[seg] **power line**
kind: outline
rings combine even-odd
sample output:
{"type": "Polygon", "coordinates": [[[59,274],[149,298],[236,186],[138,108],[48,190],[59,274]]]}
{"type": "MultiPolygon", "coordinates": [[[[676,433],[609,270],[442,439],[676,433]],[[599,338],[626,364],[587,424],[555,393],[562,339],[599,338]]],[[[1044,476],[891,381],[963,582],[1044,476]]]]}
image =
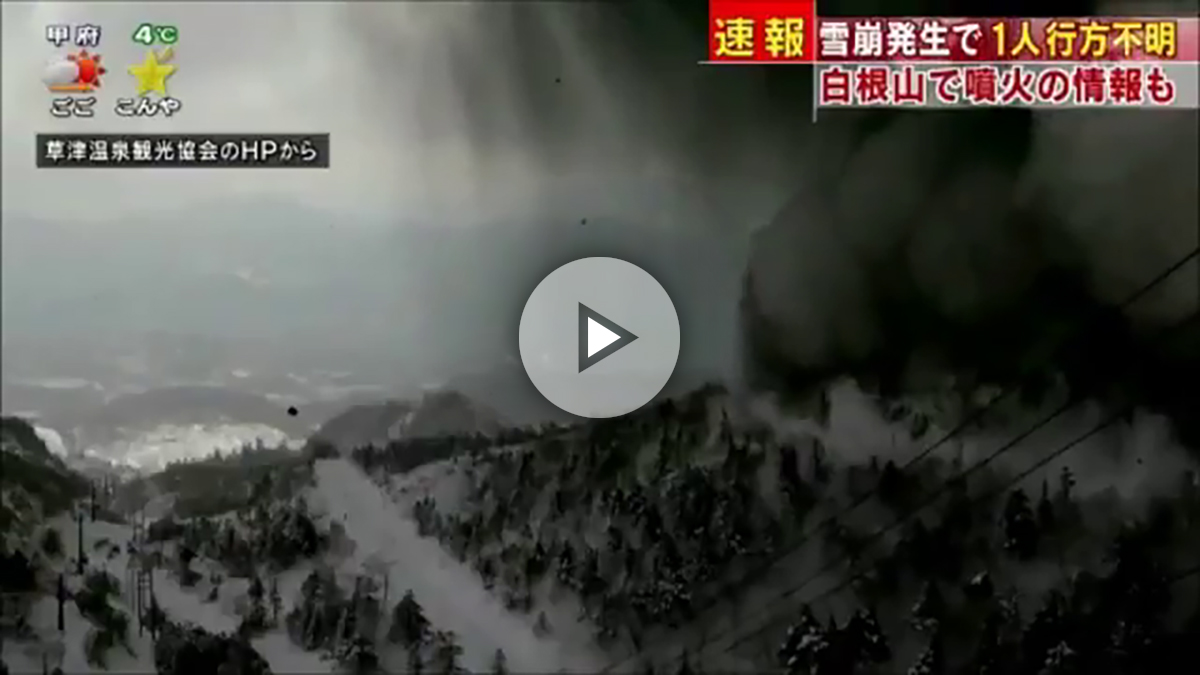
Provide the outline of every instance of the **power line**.
{"type": "MultiPolygon", "coordinates": [[[[972,504],[1004,493],[1014,485],[1085,441],[1121,420],[1128,410],[1123,409],[1116,413],[1112,414],[1086,432],[1051,453],[997,488],[991,489],[969,500],[972,504]]],[[[872,542],[909,521],[912,517],[937,500],[944,490],[938,490],[919,506],[872,535],[867,541],[872,542]]],[[[816,603],[829,597],[866,576],[866,572],[860,571],[847,576],[839,583],[808,600],[806,604],[816,603]]],[[[820,569],[782,597],[790,597],[845,560],[845,557],[840,557],[820,569]]],[[[734,648],[771,629],[774,620],[767,620],[762,626],[734,640],[729,648],[734,648]]],[[[1049,420],[1065,412],[1065,408],[1046,418],[1017,438],[1024,438],[1049,420]]],[[[946,483],[962,477],[998,456],[999,452],[993,454],[980,463],[972,466],[968,471],[946,483]]],[[[1015,442],[1001,447],[1005,450],[1015,446],[1015,442]]]]}
{"type": "MultiPolygon", "coordinates": [[[[1124,415],[1131,411],[1135,406],[1129,405],[1110,415],[1101,422],[1021,472],[1002,486],[985,492],[980,496],[970,498],[972,503],[997,496],[1005,492],[1013,486],[1088,439],[1121,420],[1124,415]]],[[[863,579],[868,573],[861,571],[846,577],[839,583],[808,600],[806,604],[812,604],[825,599],[839,592],[855,582],[863,579]]],[[[728,648],[732,649],[769,630],[773,622],[768,620],[760,627],[736,639],[728,648]]],[[[1168,584],[1173,584],[1200,573],[1200,563],[1191,567],[1178,571],[1167,578],[1168,584]]],[[[881,534],[905,522],[906,518],[891,525],[877,534],[881,534]]],[[[922,507],[914,511],[920,511],[922,507]]]]}
{"type": "MultiPolygon", "coordinates": [[[[808,542],[878,494],[881,484],[877,481],[875,487],[852,500],[848,505],[819,523],[816,527],[802,535],[797,543],[780,554],[754,566],[733,585],[740,586],[754,578],[762,576],[784,559],[802,549],[808,542]]],[[[926,458],[936,450],[969,429],[1003,401],[1009,398],[1018,391],[1018,386],[1011,386],[970,414],[948,432],[898,467],[901,474],[926,458]]],[[[1200,255],[1200,246],[1163,271],[1141,287],[1118,306],[1117,310],[1123,310],[1144,297],[1155,288],[1200,255]]],[[[1077,325],[1072,339],[1080,337],[1083,330],[1100,317],[1093,316],[1077,325]]],[[[1071,342],[1069,338],[1059,348],[1064,347],[1071,342]]],[[[715,602],[700,611],[711,608],[715,602]]]]}
{"type": "Polygon", "coordinates": [[[1167,578],[1168,585],[1173,585],[1177,583],[1200,573],[1200,562],[1190,567],[1179,570],[1167,578]]]}
{"type": "MultiPolygon", "coordinates": [[[[795,545],[753,567],[730,586],[745,586],[751,579],[763,576],[785,559],[798,552],[811,540],[879,493],[882,481],[877,481],[875,487],[852,500],[850,504],[824,520],[811,530],[803,534],[795,545]]],[[[937,449],[969,429],[1000,403],[1018,391],[1018,387],[1011,384],[1008,388],[969,415],[947,433],[898,467],[901,474],[927,457],[937,449]]],[[[1197,247],[1154,277],[1119,304],[1117,310],[1123,310],[1144,297],[1200,255],[1200,247],[1197,247]]],[[[1076,405],[1079,401],[1073,398],[1011,441],[995,451],[981,462],[967,469],[959,478],[963,478],[986,465],[1076,405]]],[[[1080,336],[1083,330],[1100,318],[1094,314],[1076,326],[1072,336],[1057,348],[1061,349],[1080,336]]],[[[822,569],[815,575],[776,598],[776,602],[790,597],[828,569],[822,569]]],[[[609,673],[638,659],[642,654],[636,654],[602,670],[609,673]]],[[[933,499],[925,501],[914,509],[909,515],[926,507],[940,495],[942,491],[935,491],[933,499]]],[[[1194,319],[1194,315],[1182,322],[1165,330],[1163,334],[1170,333],[1194,319]]],[[[720,602],[715,600],[699,611],[707,611],[720,602]]],[[[843,558],[833,562],[839,565],[843,558]]]]}
{"type": "MultiPolygon", "coordinates": [[[[933,504],[957,483],[989,464],[1080,402],[1074,399],[1059,407],[1013,439],[1006,443],[986,457],[947,480],[912,509],[898,516],[888,525],[869,536],[863,543],[869,545],[909,521],[927,507],[933,504]]],[[[1048,464],[1093,436],[1124,419],[1137,405],[1130,404],[1123,406],[1087,431],[1053,451],[1003,484],[968,499],[971,504],[1000,495],[1048,464]]],[[[824,574],[831,571],[850,557],[843,554],[822,566],[814,573],[773,600],[771,604],[776,604],[795,595],[824,574]]],[[[833,587],[808,600],[807,604],[818,602],[838,592],[864,577],[866,572],[860,572],[849,575],[833,587]]],[[[774,623],[774,618],[769,618],[757,628],[735,639],[726,649],[732,649],[769,630],[774,623]]],[[[1200,318],[1200,314],[1193,314],[1160,332],[1156,337],[1160,338],[1184,327],[1200,318]]]]}

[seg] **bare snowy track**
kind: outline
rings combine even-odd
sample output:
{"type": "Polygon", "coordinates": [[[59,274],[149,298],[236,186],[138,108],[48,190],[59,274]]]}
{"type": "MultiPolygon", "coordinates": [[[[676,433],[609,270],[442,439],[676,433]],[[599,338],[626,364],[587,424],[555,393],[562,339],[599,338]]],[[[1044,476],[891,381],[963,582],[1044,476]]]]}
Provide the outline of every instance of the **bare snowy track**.
{"type": "Polygon", "coordinates": [[[449,556],[436,541],[420,537],[415,525],[388,496],[346,459],[318,460],[315,469],[318,488],[335,520],[343,518],[347,534],[356,542],[355,557],[364,560],[371,558],[388,562],[388,584],[398,593],[410,588],[435,627],[456,632],[463,648],[463,666],[477,672],[487,669],[496,650],[503,649],[512,672],[597,672],[604,664],[602,658],[584,648],[557,643],[552,638],[542,639],[534,634],[531,621],[508,611],[486,591],[471,570],[449,556]]]}

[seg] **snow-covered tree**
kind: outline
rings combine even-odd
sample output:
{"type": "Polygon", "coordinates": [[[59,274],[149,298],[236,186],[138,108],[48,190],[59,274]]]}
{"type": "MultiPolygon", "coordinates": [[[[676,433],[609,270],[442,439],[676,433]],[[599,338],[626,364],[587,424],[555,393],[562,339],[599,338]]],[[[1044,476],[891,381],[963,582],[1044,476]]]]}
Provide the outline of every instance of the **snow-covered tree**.
{"type": "Polygon", "coordinates": [[[963,588],[964,595],[968,600],[976,602],[984,602],[992,599],[995,593],[994,585],[990,573],[986,571],[982,571],[972,576],[963,588]]]}
{"type": "Polygon", "coordinates": [[[1062,593],[1057,590],[1052,590],[1047,594],[1043,603],[1022,635],[1021,642],[1022,661],[1026,668],[1036,671],[1044,668],[1051,651],[1065,642],[1068,636],[1066,622],[1069,609],[1062,593]]]}
{"type": "Polygon", "coordinates": [[[494,653],[490,669],[490,673],[493,675],[507,675],[509,671],[507,667],[507,659],[502,649],[497,649],[494,653]]]}
{"type": "Polygon", "coordinates": [[[1038,539],[1039,535],[1037,521],[1031,508],[1029,499],[1023,490],[1017,489],[1010,493],[1004,511],[1004,526],[1005,548],[1011,554],[1020,560],[1030,560],[1036,555],[1038,548],[1038,539]]]}
{"type": "Polygon", "coordinates": [[[406,649],[406,665],[408,675],[421,675],[425,670],[425,663],[423,657],[420,643],[409,645],[406,649]]]}
{"type": "Polygon", "coordinates": [[[544,611],[540,611],[535,622],[534,629],[535,634],[539,636],[544,636],[548,635],[552,632],[552,628],[544,611]]]}
{"type": "Polygon", "coordinates": [[[264,602],[265,590],[260,578],[256,575],[251,580],[247,593],[250,600],[250,604],[238,631],[250,636],[266,629],[268,625],[268,613],[264,602]]]}
{"type": "Polygon", "coordinates": [[[889,642],[880,625],[875,611],[868,609],[858,609],[843,631],[849,648],[853,653],[856,661],[880,664],[890,661],[892,657],[892,653],[889,642]]]}
{"type": "Polygon", "coordinates": [[[931,581],[925,584],[920,597],[911,610],[911,624],[918,631],[928,633],[935,633],[941,625],[946,613],[946,602],[937,582],[931,581]]]}
{"type": "Polygon", "coordinates": [[[946,667],[943,643],[939,634],[935,633],[928,644],[907,671],[907,675],[945,675],[946,667]]]}
{"type": "Polygon", "coordinates": [[[1054,504],[1049,492],[1049,486],[1047,481],[1043,481],[1041,488],[1041,495],[1039,499],[1036,512],[1039,529],[1043,532],[1053,532],[1057,524],[1057,519],[1054,504]]]}
{"type": "Polygon", "coordinates": [[[778,662],[788,675],[807,675],[813,671],[830,645],[826,628],[817,619],[808,605],[802,608],[799,620],[788,628],[784,642],[778,652],[778,662]]]}
{"type": "Polygon", "coordinates": [[[273,577],[271,581],[270,592],[270,601],[272,616],[272,623],[278,623],[279,614],[282,609],[283,603],[278,586],[278,577],[273,577]]]}
{"type": "Polygon", "coordinates": [[[429,622],[424,615],[423,610],[416,600],[412,591],[408,589],[394,608],[392,615],[392,621],[388,636],[389,642],[398,643],[410,648],[424,640],[430,628],[429,622]]]}
{"type": "Polygon", "coordinates": [[[378,673],[380,668],[380,660],[374,642],[364,635],[358,635],[345,642],[340,654],[337,655],[338,661],[348,667],[353,675],[367,675],[378,673]]]}
{"type": "Polygon", "coordinates": [[[1041,667],[1038,671],[1038,675],[1076,675],[1078,672],[1076,653],[1066,641],[1061,641],[1048,651],[1041,667]]]}
{"type": "Polygon", "coordinates": [[[431,664],[436,673],[447,675],[463,672],[459,662],[463,651],[454,632],[450,631],[435,631],[432,641],[433,652],[431,664]]]}

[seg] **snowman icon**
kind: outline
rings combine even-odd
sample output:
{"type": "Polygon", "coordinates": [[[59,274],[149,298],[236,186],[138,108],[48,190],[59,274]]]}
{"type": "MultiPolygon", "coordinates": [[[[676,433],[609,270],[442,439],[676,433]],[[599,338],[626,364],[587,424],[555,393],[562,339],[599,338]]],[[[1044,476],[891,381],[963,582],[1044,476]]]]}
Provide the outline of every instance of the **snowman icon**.
{"type": "Polygon", "coordinates": [[[100,85],[100,76],[106,73],[106,69],[100,64],[101,60],[100,54],[92,54],[82,49],[78,54],[70,54],[65,57],[51,60],[47,65],[42,80],[52,92],[85,93],[95,91],[100,85]]]}

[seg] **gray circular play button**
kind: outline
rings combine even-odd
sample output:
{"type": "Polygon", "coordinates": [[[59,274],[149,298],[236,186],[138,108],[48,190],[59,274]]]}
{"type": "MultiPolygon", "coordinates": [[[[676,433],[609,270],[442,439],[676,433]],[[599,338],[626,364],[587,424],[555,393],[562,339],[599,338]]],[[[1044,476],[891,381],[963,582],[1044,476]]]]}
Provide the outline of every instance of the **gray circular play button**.
{"type": "Polygon", "coordinates": [[[668,294],[654,278],[636,265],[614,258],[594,257],[580,259],[559,267],[540,282],[526,302],[519,326],[519,345],[522,362],[533,384],[550,402],[568,412],[588,418],[607,418],[633,412],[660,393],[675,368],[680,342],[678,315],[668,294]]]}

